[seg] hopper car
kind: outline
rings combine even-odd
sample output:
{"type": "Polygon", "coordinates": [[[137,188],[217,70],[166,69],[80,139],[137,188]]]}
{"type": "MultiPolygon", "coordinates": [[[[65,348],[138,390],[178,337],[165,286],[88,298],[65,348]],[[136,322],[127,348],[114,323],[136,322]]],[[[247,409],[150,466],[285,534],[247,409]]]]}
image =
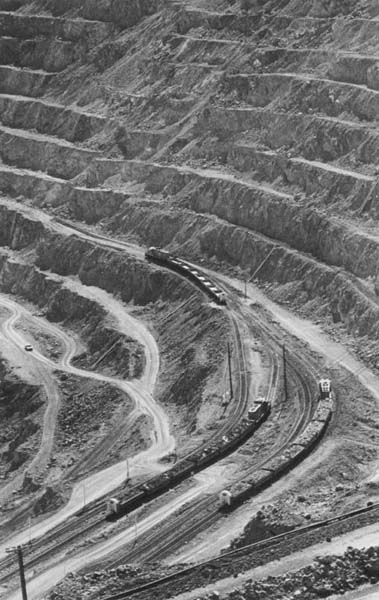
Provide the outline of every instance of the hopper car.
{"type": "Polygon", "coordinates": [[[126,498],[110,498],[107,502],[107,520],[115,519],[140,506],[146,502],[166,491],[171,487],[179,483],[188,477],[213,463],[234,450],[251,436],[254,432],[267,418],[270,412],[270,403],[261,397],[253,405],[248,414],[248,418],[244,418],[226,435],[210,444],[208,447],[202,448],[182,460],[178,461],[172,468],[161,474],[134,488],[126,498]]]}
{"type": "Polygon", "coordinates": [[[275,482],[278,478],[286,473],[308,455],[321,438],[324,433],[332,415],[333,409],[333,404],[330,380],[322,380],[319,383],[319,390],[323,389],[323,393],[320,397],[313,415],[312,419],[304,430],[281,454],[274,457],[253,474],[246,475],[246,479],[240,480],[231,485],[228,489],[224,489],[219,495],[219,507],[221,511],[230,510],[241,504],[248,498],[275,482]]]}
{"type": "Polygon", "coordinates": [[[166,267],[177,272],[195,284],[213,300],[220,305],[226,305],[226,295],[224,291],[218,287],[203,273],[183,260],[160,248],[150,247],[145,253],[146,260],[166,267]]]}

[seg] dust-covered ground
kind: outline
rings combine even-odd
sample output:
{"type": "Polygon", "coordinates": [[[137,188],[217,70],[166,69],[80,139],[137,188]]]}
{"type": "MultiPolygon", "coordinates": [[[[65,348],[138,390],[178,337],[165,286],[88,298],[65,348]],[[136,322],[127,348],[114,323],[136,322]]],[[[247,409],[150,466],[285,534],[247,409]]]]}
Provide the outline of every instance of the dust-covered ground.
{"type": "MultiPolygon", "coordinates": [[[[252,516],[253,520],[240,541],[252,539],[258,511],[261,536],[375,500],[378,453],[378,281],[377,174],[378,8],[374,1],[205,1],[119,3],[42,0],[21,3],[5,0],[1,17],[0,113],[0,202],[1,290],[33,303],[42,314],[76,336],[78,347],[73,366],[105,377],[101,386],[53,374],[44,404],[31,402],[29,454],[7,455],[10,436],[21,424],[10,420],[3,446],[4,474],[12,463],[21,471],[37,448],[46,401],[52,397],[49,445],[49,472],[41,460],[40,481],[83,469],[123,459],[148,443],[151,422],[131,419],[130,440],[125,441],[120,427],[113,446],[101,446],[124,418],[126,426],[133,410],[129,399],[104,383],[107,377],[143,380],[151,361],[140,339],[128,334],[95,302],[81,299],[78,290],[61,290],[62,279],[102,289],[116,298],[152,332],[159,346],[161,363],[155,393],[167,412],[180,454],[204,440],[223,419],[222,406],[226,383],[226,344],[231,331],[225,313],[191,296],[190,287],[178,278],[79,235],[57,233],[47,221],[47,213],[96,226],[96,231],[134,244],[163,246],[193,261],[243,281],[254,280],[269,297],[296,314],[318,321],[340,347],[341,359],[311,344],[311,350],[283,330],[278,333],[289,348],[304,354],[319,376],[332,377],[336,410],[323,443],[297,470],[241,509],[231,537],[212,530],[217,549],[230,543],[252,516]],[[344,371],[346,347],[361,361],[344,371]],[[86,463],[96,446],[99,462],[86,463]],[[53,454],[53,422],[57,433],[53,454]],[[361,376],[365,365],[374,372],[361,376]],[[29,219],[22,211],[30,207],[29,219]]],[[[57,362],[65,359],[65,346],[40,327],[19,319],[19,330],[36,349],[57,362]]],[[[246,454],[234,455],[227,464],[237,468],[271,444],[258,436],[246,454]]],[[[11,358],[18,361],[20,379],[30,377],[32,363],[12,347],[11,358]]],[[[267,354],[255,365],[250,378],[267,376],[267,354]]],[[[267,314],[255,305],[254,314],[266,318],[267,314]]],[[[292,406],[281,423],[286,429],[292,406]]]]}

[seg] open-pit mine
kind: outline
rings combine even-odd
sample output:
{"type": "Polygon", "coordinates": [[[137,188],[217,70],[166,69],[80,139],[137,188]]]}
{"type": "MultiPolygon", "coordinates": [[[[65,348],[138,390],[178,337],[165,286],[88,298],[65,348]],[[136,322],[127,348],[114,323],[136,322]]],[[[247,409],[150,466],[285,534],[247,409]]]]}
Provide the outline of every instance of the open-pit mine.
{"type": "Polygon", "coordinates": [[[379,598],[379,0],[0,0],[0,600],[169,600],[314,600],[318,598],[379,598]]]}

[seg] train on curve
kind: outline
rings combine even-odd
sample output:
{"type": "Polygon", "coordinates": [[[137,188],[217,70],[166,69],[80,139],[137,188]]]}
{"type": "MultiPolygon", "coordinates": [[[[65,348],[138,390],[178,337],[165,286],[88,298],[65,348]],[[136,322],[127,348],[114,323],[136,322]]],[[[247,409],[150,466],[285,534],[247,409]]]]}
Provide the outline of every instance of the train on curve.
{"type": "MultiPolygon", "coordinates": [[[[107,519],[115,519],[135,509],[166,491],[186,478],[215,462],[241,445],[261,424],[269,415],[271,408],[269,403],[264,399],[258,399],[248,412],[248,418],[244,419],[225,436],[212,443],[207,447],[203,447],[178,462],[170,469],[141,484],[136,486],[121,498],[109,498],[107,502],[107,519]]],[[[220,492],[220,510],[229,509],[238,505],[246,499],[272,483],[298,463],[302,459],[309,454],[324,433],[332,415],[333,409],[332,387],[329,379],[320,379],[319,384],[319,400],[312,419],[302,433],[279,455],[275,456],[254,473],[236,482],[228,489],[220,492]]],[[[147,260],[166,267],[179,273],[194,283],[220,305],[226,305],[226,294],[196,268],[166,251],[155,247],[150,247],[144,255],[147,260]]]]}
{"type": "Polygon", "coordinates": [[[288,471],[309,454],[324,433],[332,415],[333,409],[333,402],[331,380],[322,378],[319,382],[319,396],[317,405],[311,420],[302,433],[279,455],[274,457],[261,468],[254,473],[249,475],[244,479],[237,481],[228,488],[222,491],[219,496],[219,506],[221,510],[229,510],[239,505],[245,500],[271,484],[288,471]]]}
{"type": "Polygon", "coordinates": [[[203,447],[186,458],[179,461],[170,469],[141,484],[130,490],[130,494],[122,498],[110,498],[107,502],[107,519],[115,519],[140,506],[155,497],[165,492],[171,487],[193,474],[214,463],[234,450],[247,440],[266,419],[270,413],[270,403],[263,398],[258,398],[251,406],[248,411],[247,418],[243,418],[234,428],[221,438],[210,443],[209,447],[203,447]]]}
{"type": "Polygon", "coordinates": [[[145,253],[145,257],[147,260],[169,268],[177,272],[191,281],[195,284],[219,305],[226,305],[226,295],[224,291],[219,288],[203,273],[185,261],[160,248],[150,247],[145,253]]]}

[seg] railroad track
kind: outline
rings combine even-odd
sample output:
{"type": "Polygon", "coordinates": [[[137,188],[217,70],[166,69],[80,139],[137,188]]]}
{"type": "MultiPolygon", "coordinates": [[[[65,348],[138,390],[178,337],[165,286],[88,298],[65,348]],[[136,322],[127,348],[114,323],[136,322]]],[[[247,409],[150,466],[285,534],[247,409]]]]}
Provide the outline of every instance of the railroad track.
{"type": "MultiPolygon", "coordinates": [[[[82,514],[53,530],[33,544],[33,556],[26,557],[26,566],[32,566],[61,549],[66,545],[72,543],[87,534],[94,534],[99,526],[103,524],[103,502],[101,498],[95,505],[81,511],[82,514]]],[[[238,421],[246,410],[249,398],[249,383],[247,373],[247,362],[236,315],[231,307],[230,314],[232,323],[236,365],[235,374],[235,401],[232,406],[229,414],[227,423],[210,439],[195,450],[186,454],[183,459],[189,458],[193,453],[205,448],[214,441],[223,437],[238,421]]],[[[209,498],[197,503],[192,512],[196,517],[191,525],[187,527],[184,535],[188,538],[212,520],[218,518],[219,514],[214,511],[209,514],[209,498]],[[200,518],[199,511],[200,507],[204,515],[200,518]]],[[[271,354],[272,368],[272,375],[270,385],[270,393],[274,395],[276,391],[280,371],[276,350],[272,350],[271,354]]],[[[0,581],[7,580],[17,572],[10,565],[11,559],[0,562],[0,571],[3,575],[0,581]]],[[[157,550],[157,544],[153,545],[156,536],[150,536],[141,552],[145,552],[148,557],[157,550]]],[[[171,535],[162,548],[166,552],[177,546],[178,541],[177,537],[171,535]]],[[[291,435],[291,439],[300,431],[307,417],[303,415],[295,424],[291,435]]],[[[293,375],[303,387],[304,383],[303,375],[291,365],[293,375]]],[[[177,518],[178,529],[183,523],[183,519],[177,518]]],[[[129,245],[117,242],[119,248],[123,246],[127,249],[129,245]]],[[[277,452],[281,451],[289,442],[287,441],[277,452]]],[[[311,404],[304,399],[304,406],[311,404]]],[[[178,311],[182,306],[175,308],[172,312],[178,311]]],[[[79,232],[88,233],[76,227],[79,232]]],[[[264,461],[267,462],[273,457],[271,456],[264,461]]],[[[102,238],[103,243],[109,240],[102,238]]],[[[212,498],[213,508],[215,502],[212,498]]],[[[268,334],[272,337],[272,331],[268,334]]],[[[133,488],[127,491],[132,492],[133,488]]],[[[260,467],[255,465],[255,469],[260,467]]]]}
{"type": "Polygon", "coordinates": [[[126,437],[130,432],[131,429],[142,415],[138,412],[137,414],[129,415],[125,422],[112,429],[112,436],[107,437],[96,446],[90,450],[90,452],[70,470],[67,473],[64,478],[65,480],[87,476],[91,469],[95,467],[100,468],[106,461],[106,457],[109,457],[110,452],[119,444],[121,439],[126,437]]]}
{"type": "MultiPolygon", "coordinates": [[[[76,542],[86,534],[94,535],[99,528],[104,525],[104,504],[107,497],[103,497],[87,508],[83,508],[68,521],[53,529],[33,543],[29,552],[25,557],[25,567],[31,567],[41,561],[62,549],[69,544],[76,542]]],[[[236,349],[235,356],[237,363],[237,379],[235,387],[235,398],[227,422],[206,441],[195,449],[181,457],[181,461],[190,458],[194,454],[204,449],[228,433],[238,422],[246,410],[248,403],[249,390],[246,372],[246,359],[240,334],[236,320],[232,319],[233,335],[234,344],[236,349]]],[[[0,561],[0,583],[6,582],[17,573],[12,556],[0,561]]],[[[132,495],[136,485],[128,489],[128,494],[132,495]]],[[[177,312],[177,307],[171,312],[177,312]]]]}
{"type": "Polygon", "coordinates": [[[260,557],[263,551],[270,550],[283,543],[287,543],[292,540],[300,540],[312,532],[321,532],[328,529],[332,526],[339,523],[346,523],[379,510],[379,502],[372,505],[320,521],[253,543],[225,553],[216,558],[200,562],[195,565],[179,570],[175,573],[107,597],[103,600],[120,600],[134,596],[143,597],[144,593],[154,589],[154,599],[171,597],[170,585],[174,583],[180,583],[181,589],[187,591],[200,587],[204,583],[209,583],[210,573],[214,581],[235,573],[244,571],[252,566],[254,557],[260,557]],[[206,581],[202,582],[201,575],[203,570],[207,573],[206,581]]]}
{"type": "MultiPolygon", "coordinates": [[[[195,536],[216,523],[221,517],[218,507],[218,497],[216,493],[196,502],[194,506],[186,510],[166,524],[161,524],[158,531],[154,531],[144,536],[142,540],[133,547],[107,565],[108,568],[113,568],[121,564],[139,561],[148,562],[161,559],[173,553],[186,542],[195,536]]],[[[298,365],[296,359],[287,360],[289,376],[299,392],[299,399],[297,409],[294,415],[293,424],[285,439],[271,453],[261,460],[253,462],[251,468],[241,471],[238,478],[233,483],[255,473],[269,463],[274,458],[281,455],[286,447],[292,443],[308,424],[312,416],[313,394],[309,379],[303,372],[304,366],[301,361],[298,365]]],[[[271,349],[274,359],[274,366],[269,387],[270,398],[271,402],[276,395],[280,370],[278,362],[278,341],[270,339],[265,342],[271,349]]]]}
{"type": "MultiPolygon", "coordinates": [[[[166,531],[153,532],[143,538],[143,543],[111,563],[110,567],[143,557],[145,561],[168,554],[198,533],[213,524],[221,517],[216,507],[217,496],[215,495],[201,500],[167,525],[166,531]],[[162,545],[162,533],[165,533],[162,545]]],[[[100,500],[97,505],[87,510],[82,510],[83,514],[76,518],[75,522],[67,524],[55,529],[46,537],[40,539],[33,547],[33,556],[26,555],[25,565],[31,568],[47,557],[51,557],[52,553],[76,541],[85,534],[94,534],[103,522],[103,503],[99,504],[100,500]],[[74,525],[76,532],[71,532],[74,525]]],[[[241,363],[237,365],[237,372],[239,376],[236,387],[238,391],[239,402],[234,409],[234,416],[238,420],[240,410],[244,411],[248,400],[248,385],[243,375],[246,371],[246,357],[242,347],[242,342],[237,324],[234,319],[234,328],[235,342],[241,352],[241,363]]],[[[253,472],[262,467],[282,451],[298,433],[304,423],[304,415],[295,422],[289,439],[284,443],[273,453],[240,475],[245,477],[249,472],[253,472]]],[[[279,371],[279,364],[275,362],[270,384],[271,393],[276,394],[279,371]]],[[[0,581],[6,581],[15,574],[14,563],[10,557],[8,564],[8,573],[4,573],[4,564],[0,564],[1,571],[4,575],[0,581]]],[[[217,433],[217,437],[224,435],[230,427],[230,422],[217,433]]],[[[296,370],[296,375],[300,380],[305,377],[296,370]]],[[[310,402],[304,399],[304,405],[309,407],[310,402]]],[[[295,368],[291,362],[291,367],[295,372],[295,368]]]]}
{"type": "MultiPolygon", "coordinates": [[[[28,545],[24,558],[25,567],[29,568],[35,566],[43,560],[52,556],[57,549],[62,549],[67,545],[77,541],[85,534],[95,533],[99,523],[98,512],[96,509],[92,509],[83,516],[79,517],[75,521],[65,522],[51,530],[48,535],[44,536],[28,545]]],[[[6,583],[19,572],[15,564],[14,557],[10,556],[0,561],[0,583],[6,583]]]]}

